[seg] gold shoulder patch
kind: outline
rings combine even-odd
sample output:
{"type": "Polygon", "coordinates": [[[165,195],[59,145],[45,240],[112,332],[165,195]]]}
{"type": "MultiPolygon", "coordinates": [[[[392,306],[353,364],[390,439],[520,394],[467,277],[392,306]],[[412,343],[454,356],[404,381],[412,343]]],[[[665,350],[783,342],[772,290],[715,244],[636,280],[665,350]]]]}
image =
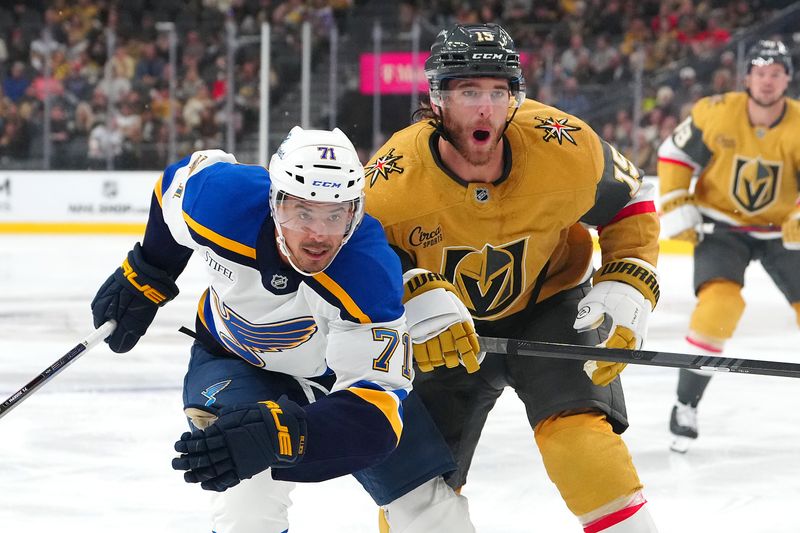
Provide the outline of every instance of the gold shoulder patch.
{"type": "Polygon", "coordinates": [[[391,148],[388,152],[376,158],[373,163],[365,166],[365,176],[369,181],[369,186],[372,187],[377,181],[378,177],[381,177],[388,181],[389,176],[392,172],[396,172],[401,175],[404,170],[397,162],[404,156],[394,154],[395,148],[391,148]]]}
{"type": "Polygon", "coordinates": [[[540,123],[534,128],[545,130],[543,141],[548,142],[552,139],[556,139],[560,146],[564,139],[577,146],[577,144],[570,132],[581,130],[579,126],[569,124],[568,117],[558,119],[554,119],[552,116],[544,118],[537,116],[533,117],[540,123]]]}

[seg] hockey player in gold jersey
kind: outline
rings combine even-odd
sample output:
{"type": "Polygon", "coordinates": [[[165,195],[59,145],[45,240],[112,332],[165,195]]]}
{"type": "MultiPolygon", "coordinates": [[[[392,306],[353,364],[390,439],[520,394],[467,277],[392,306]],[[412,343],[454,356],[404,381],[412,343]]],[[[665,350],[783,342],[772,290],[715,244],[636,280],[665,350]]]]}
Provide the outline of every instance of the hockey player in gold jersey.
{"type": "MultiPolygon", "coordinates": [[[[798,192],[800,176],[800,103],[785,96],[793,71],[791,57],[782,42],[765,40],[756,44],[747,55],[746,92],[735,92],[703,98],[695,104],[689,116],[660,147],[658,165],[663,235],[694,243],[694,287],[697,298],[686,339],[688,352],[707,355],[719,355],[738,324],[746,304],[741,295],[745,270],[751,261],[759,260],[793,308],[800,326],[800,208],[798,192]],[[715,231],[706,235],[702,233],[703,222],[714,224],[715,231]],[[692,193],[690,185],[693,174],[699,174],[692,193]]],[[[685,453],[697,435],[697,406],[711,377],[709,372],[680,370],[676,401],[671,414],[672,450],[685,453]]]]}
{"type": "Polygon", "coordinates": [[[512,386],[526,407],[528,419],[549,476],[586,532],[647,533],[656,531],[642,493],[642,485],[620,434],[628,427],[620,374],[625,364],[511,357],[479,351],[476,334],[632,349],[642,347],[648,316],[658,300],[657,261],[659,227],[652,188],[643,183],[638,169],[576,117],[534,101],[524,101],[525,89],[518,56],[511,37],[496,24],[456,25],[438,34],[425,65],[431,104],[419,110],[422,120],[394,134],[367,164],[367,210],[382,222],[390,243],[402,259],[406,282],[405,305],[418,370],[414,384],[454,453],[459,468],[446,479],[452,487],[462,488],[486,417],[504,388],[512,386]],[[587,227],[598,228],[603,267],[592,277],[592,240],[587,227]]]}

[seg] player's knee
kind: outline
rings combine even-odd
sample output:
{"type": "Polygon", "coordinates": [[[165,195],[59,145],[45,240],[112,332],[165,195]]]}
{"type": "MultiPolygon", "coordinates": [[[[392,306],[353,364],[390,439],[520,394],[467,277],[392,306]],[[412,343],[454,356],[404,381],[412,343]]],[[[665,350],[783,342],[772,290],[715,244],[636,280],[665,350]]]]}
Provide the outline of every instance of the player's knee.
{"type": "Polygon", "coordinates": [[[714,279],[703,285],[698,292],[698,300],[690,321],[690,330],[698,334],[702,337],[723,342],[731,337],[744,311],[745,302],[741,295],[741,285],[732,281],[723,279],[714,279]]]}
{"type": "Polygon", "coordinates": [[[444,533],[474,533],[475,529],[470,520],[467,499],[455,493],[452,488],[448,486],[441,476],[427,482],[388,504],[382,507],[382,517],[381,532],[402,533],[427,533],[433,531],[444,533]]]}
{"type": "Polygon", "coordinates": [[[211,510],[214,533],[281,533],[289,529],[288,508],[291,503],[289,494],[294,487],[295,483],[273,480],[269,471],[264,471],[221,493],[211,493],[211,510]]]}
{"type": "Polygon", "coordinates": [[[614,433],[604,414],[596,412],[551,417],[541,422],[535,427],[535,437],[548,475],[558,489],[569,509],[578,517],[585,516],[621,498],[629,497],[641,490],[642,486],[627,448],[620,436],[614,433]]]}

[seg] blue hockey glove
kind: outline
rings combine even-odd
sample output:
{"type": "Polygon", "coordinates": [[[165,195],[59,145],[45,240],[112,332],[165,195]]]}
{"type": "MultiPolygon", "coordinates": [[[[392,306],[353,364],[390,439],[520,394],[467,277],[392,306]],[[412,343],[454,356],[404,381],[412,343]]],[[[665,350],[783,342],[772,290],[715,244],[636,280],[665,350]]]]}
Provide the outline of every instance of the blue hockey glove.
{"type": "Polygon", "coordinates": [[[184,433],[175,444],[175,450],[182,455],[172,460],[172,467],[177,470],[185,470],[184,478],[187,483],[199,483],[203,489],[221,492],[271,467],[276,468],[291,467],[301,460],[305,450],[307,432],[305,410],[283,395],[277,402],[269,401],[223,408],[217,421],[205,429],[184,433]]]}
{"type": "Polygon", "coordinates": [[[154,318],[157,310],[178,295],[179,289],[167,273],[147,263],[143,258],[140,243],[136,244],[122,264],[105,282],[98,291],[91,304],[95,329],[112,318],[119,323],[113,333],[105,340],[113,352],[122,353],[130,351],[144,334],[154,318]]]}

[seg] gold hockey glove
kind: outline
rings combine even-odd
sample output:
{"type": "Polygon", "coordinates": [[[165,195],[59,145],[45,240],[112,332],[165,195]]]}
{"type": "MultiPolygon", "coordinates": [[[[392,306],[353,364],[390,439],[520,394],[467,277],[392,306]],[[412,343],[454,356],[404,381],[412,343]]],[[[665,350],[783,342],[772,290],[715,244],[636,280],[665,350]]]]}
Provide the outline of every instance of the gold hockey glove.
{"type": "Polygon", "coordinates": [[[786,249],[791,250],[800,250],[800,205],[797,206],[787,217],[782,224],[781,228],[783,244],[786,249]]]}
{"type": "MultiPolygon", "coordinates": [[[[640,349],[647,331],[647,321],[659,298],[658,276],[654,267],[643,260],[630,258],[607,262],[593,277],[593,289],[578,303],[578,313],[573,327],[580,332],[598,328],[608,314],[612,321],[608,338],[598,346],[611,348],[640,349]]],[[[605,386],[611,383],[625,367],[626,363],[620,363],[597,361],[587,361],[583,369],[596,385],[605,386]]]]}
{"type": "Polygon", "coordinates": [[[457,290],[443,275],[422,269],[412,269],[404,274],[405,289],[403,300],[406,310],[407,323],[413,344],[414,356],[420,370],[426,373],[441,365],[451,369],[462,363],[469,374],[477,371],[485,354],[481,353],[472,317],[458,296],[457,290]]]}
{"type": "Polygon", "coordinates": [[[694,201],[694,196],[684,189],[669,192],[660,198],[661,210],[660,220],[662,237],[670,239],[685,241],[695,245],[703,238],[700,229],[702,222],[702,217],[694,201]]]}

